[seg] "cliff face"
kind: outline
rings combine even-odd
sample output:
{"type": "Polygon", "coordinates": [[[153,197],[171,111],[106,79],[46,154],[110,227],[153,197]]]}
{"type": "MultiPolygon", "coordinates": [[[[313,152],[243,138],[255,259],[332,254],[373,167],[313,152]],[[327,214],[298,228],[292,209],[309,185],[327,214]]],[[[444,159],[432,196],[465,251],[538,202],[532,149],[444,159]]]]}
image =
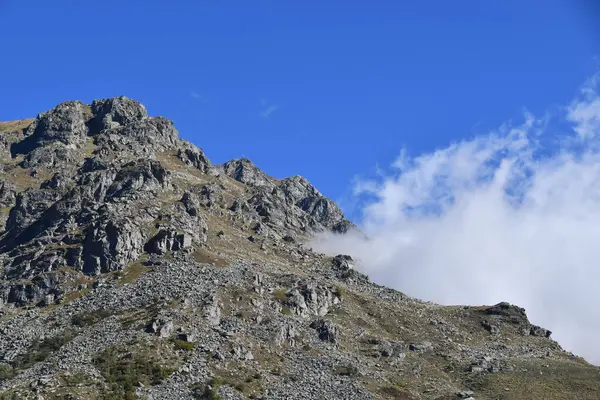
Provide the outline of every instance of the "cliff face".
{"type": "Polygon", "coordinates": [[[122,96],[86,104],[76,101],[65,102],[33,119],[0,124],[0,259],[2,267],[0,285],[0,386],[6,398],[129,398],[170,399],[207,398],[448,399],[452,398],[505,399],[599,398],[598,369],[563,351],[546,330],[530,324],[524,310],[506,303],[485,307],[445,307],[423,302],[374,284],[354,269],[352,257],[320,255],[302,245],[312,234],[327,230],[342,234],[353,228],[340,209],[300,175],[276,181],[244,158],[213,166],[200,148],[180,139],[171,120],[149,117],[144,105],[122,96]]]}

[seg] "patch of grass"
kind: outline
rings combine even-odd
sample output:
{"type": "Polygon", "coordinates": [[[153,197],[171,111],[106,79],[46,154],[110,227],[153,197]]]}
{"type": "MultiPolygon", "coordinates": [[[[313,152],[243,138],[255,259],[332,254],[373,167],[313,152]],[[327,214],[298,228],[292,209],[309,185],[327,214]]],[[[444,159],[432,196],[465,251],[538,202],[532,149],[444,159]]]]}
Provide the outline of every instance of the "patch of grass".
{"type": "Polygon", "coordinates": [[[212,253],[208,250],[204,248],[200,248],[195,250],[193,254],[195,261],[201,264],[213,264],[217,267],[222,268],[228,267],[229,263],[225,258],[219,257],[212,253]]]}
{"type": "Polygon", "coordinates": [[[23,398],[21,393],[20,393],[16,390],[11,390],[0,393],[0,400],[19,400],[23,398]]]}
{"type": "Polygon", "coordinates": [[[22,120],[16,120],[4,122],[0,122],[0,132],[21,131],[27,128],[34,120],[35,119],[24,119],[22,120]]]}
{"type": "Polygon", "coordinates": [[[597,399],[600,392],[600,368],[590,365],[583,361],[573,360],[532,360],[525,362],[515,362],[515,370],[502,373],[483,375],[476,379],[472,386],[474,390],[482,394],[502,400],[517,399],[543,399],[552,400],[576,398],[581,399],[597,399]],[[504,388],[510,389],[506,392],[504,388]]]}
{"type": "Polygon", "coordinates": [[[59,335],[39,341],[34,341],[29,348],[26,353],[20,355],[15,358],[12,363],[13,368],[18,369],[26,369],[39,362],[45,361],[52,353],[60,349],[64,345],[72,340],[75,335],[73,332],[68,331],[60,335],[59,335]]]}
{"type": "Polygon", "coordinates": [[[113,314],[105,309],[100,309],[98,310],[88,311],[74,315],[71,319],[71,324],[79,327],[83,327],[90,326],[102,320],[107,318],[113,314]]]}
{"type": "Polygon", "coordinates": [[[16,374],[16,372],[14,368],[10,365],[6,364],[0,364],[0,382],[13,378],[16,374]]]}
{"type": "Polygon", "coordinates": [[[384,395],[389,398],[397,400],[413,400],[416,398],[412,394],[404,390],[400,387],[396,385],[392,386],[386,386],[380,389],[380,393],[384,395]]]}
{"type": "Polygon", "coordinates": [[[335,375],[346,376],[354,376],[358,375],[358,371],[356,367],[350,366],[340,366],[335,368],[333,372],[335,375]]]}
{"type": "Polygon", "coordinates": [[[290,308],[286,306],[283,306],[281,310],[281,313],[284,315],[292,315],[292,312],[290,308]]]}
{"type": "Polygon", "coordinates": [[[223,398],[218,394],[218,390],[225,382],[221,378],[215,377],[210,380],[207,384],[203,384],[199,382],[195,383],[191,387],[194,393],[194,398],[198,399],[207,400],[220,400],[223,398]]]}
{"type": "Polygon", "coordinates": [[[64,305],[84,296],[85,295],[90,292],[90,288],[85,288],[85,289],[73,291],[66,293],[60,300],[60,302],[64,305]]]}
{"type": "Polygon", "coordinates": [[[93,363],[106,380],[113,395],[122,396],[121,398],[131,398],[135,392],[135,387],[140,384],[147,385],[155,385],[160,383],[171,375],[173,370],[170,368],[160,364],[154,359],[148,355],[137,353],[128,352],[125,348],[109,347],[93,359],[93,363]]]}
{"type": "Polygon", "coordinates": [[[334,293],[337,297],[341,299],[343,298],[345,294],[345,290],[344,288],[340,286],[336,286],[334,292],[334,293]]]}
{"type": "Polygon", "coordinates": [[[144,260],[138,258],[138,260],[130,264],[126,267],[121,272],[118,276],[120,277],[119,284],[123,285],[135,282],[142,274],[150,270],[151,268],[146,266],[143,264],[144,260]]]}
{"type": "Polygon", "coordinates": [[[183,340],[177,339],[173,339],[171,340],[173,343],[175,348],[179,350],[181,350],[192,351],[195,347],[196,344],[193,342],[188,342],[183,340]]]}
{"type": "Polygon", "coordinates": [[[287,301],[288,298],[287,293],[286,291],[282,289],[278,289],[273,292],[273,297],[278,301],[283,302],[287,301]]]}

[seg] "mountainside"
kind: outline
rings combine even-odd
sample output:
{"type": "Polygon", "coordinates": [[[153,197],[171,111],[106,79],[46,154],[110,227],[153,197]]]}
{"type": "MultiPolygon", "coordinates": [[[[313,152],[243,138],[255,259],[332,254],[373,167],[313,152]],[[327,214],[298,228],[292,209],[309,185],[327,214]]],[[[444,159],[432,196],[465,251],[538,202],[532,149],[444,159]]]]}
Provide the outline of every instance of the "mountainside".
{"type": "Polygon", "coordinates": [[[354,228],[338,207],[301,176],[278,180],[267,175],[245,158],[214,166],[201,149],[181,139],[171,120],[149,117],[144,105],[122,96],[86,104],[69,100],[33,119],[0,123],[0,364],[0,399],[16,399],[457,399],[600,399],[600,369],[561,349],[546,329],[531,324],[523,308],[505,303],[486,306],[442,306],[414,299],[369,281],[368,277],[356,270],[351,256],[318,254],[303,244],[315,233],[325,231],[343,234],[354,228]]]}

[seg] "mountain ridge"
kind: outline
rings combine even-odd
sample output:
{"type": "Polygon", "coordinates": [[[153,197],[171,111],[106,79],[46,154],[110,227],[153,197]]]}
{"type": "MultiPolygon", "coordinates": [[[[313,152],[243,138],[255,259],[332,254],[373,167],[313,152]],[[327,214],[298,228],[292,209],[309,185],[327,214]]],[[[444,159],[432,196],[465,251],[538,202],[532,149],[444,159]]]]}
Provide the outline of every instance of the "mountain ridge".
{"type": "Polygon", "coordinates": [[[498,399],[527,398],[598,398],[598,369],[562,349],[547,330],[530,323],[524,309],[505,303],[489,306],[442,306],[415,299],[374,283],[356,269],[350,255],[329,256],[314,252],[304,244],[317,232],[345,233],[356,228],[336,205],[301,176],[274,179],[243,157],[214,166],[202,149],[180,138],[173,122],[163,117],[150,117],[142,104],[123,96],[93,102],[67,101],[33,119],[0,123],[0,225],[0,258],[3,276],[0,282],[0,388],[3,398],[211,398],[443,399],[456,398],[498,399]]]}

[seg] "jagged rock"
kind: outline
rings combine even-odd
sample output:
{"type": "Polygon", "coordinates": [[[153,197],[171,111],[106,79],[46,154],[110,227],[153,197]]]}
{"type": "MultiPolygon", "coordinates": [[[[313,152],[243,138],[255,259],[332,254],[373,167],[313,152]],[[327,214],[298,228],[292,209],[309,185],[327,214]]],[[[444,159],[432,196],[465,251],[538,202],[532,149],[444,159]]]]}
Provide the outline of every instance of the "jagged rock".
{"type": "Polygon", "coordinates": [[[249,212],[250,208],[248,204],[244,199],[236,198],[233,202],[229,209],[234,212],[238,213],[245,212],[249,212]]]}
{"type": "Polygon", "coordinates": [[[133,122],[142,120],[148,117],[146,109],[143,105],[136,101],[123,96],[119,97],[100,100],[94,100],[91,106],[92,113],[94,114],[94,118],[90,121],[90,125],[93,131],[98,132],[107,129],[116,128],[133,122]]]}
{"type": "Polygon", "coordinates": [[[18,194],[16,200],[16,204],[10,211],[8,219],[6,223],[6,230],[10,232],[10,237],[16,237],[37,220],[41,217],[43,213],[51,207],[53,203],[57,201],[60,197],[60,193],[54,190],[44,189],[30,189],[18,194]]]}
{"type": "Polygon", "coordinates": [[[287,345],[294,347],[296,344],[296,340],[297,332],[294,326],[290,323],[284,323],[281,327],[274,341],[280,346],[287,345]]]}
{"type": "Polygon", "coordinates": [[[204,312],[204,316],[211,325],[216,326],[221,323],[221,309],[218,303],[218,299],[215,295],[211,295],[205,303],[204,312]]]}
{"type": "Polygon", "coordinates": [[[87,136],[88,130],[86,123],[91,116],[89,107],[79,101],[68,101],[58,105],[53,109],[42,113],[38,115],[34,122],[30,125],[25,133],[26,139],[14,145],[12,150],[13,154],[25,154],[37,147],[43,146],[49,144],[61,144],[76,147],[80,146],[87,136]]]}
{"type": "Polygon", "coordinates": [[[264,224],[258,223],[254,225],[254,226],[252,229],[255,233],[259,235],[263,235],[266,233],[267,229],[264,224]]]}
{"type": "Polygon", "coordinates": [[[177,251],[191,246],[192,242],[191,236],[190,236],[185,233],[181,233],[171,229],[161,229],[155,236],[151,238],[144,248],[144,250],[150,253],[163,254],[169,251],[177,251]]]}
{"type": "Polygon", "coordinates": [[[274,185],[271,180],[249,160],[245,158],[236,159],[226,162],[222,167],[226,175],[242,183],[254,186],[272,188],[274,185]]]}
{"type": "Polygon", "coordinates": [[[238,345],[233,346],[232,352],[235,358],[240,359],[238,360],[249,361],[254,360],[254,357],[251,351],[247,349],[242,345],[240,344],[236,344],[238,345]]]}
{"type": "Polygon", "coordinates": [[[192,333],[179,333],[178,335],[178,339],[183,341],[190,342],[194,342],[196,339],[196,335],[192,333]]]}
{"type": "Polygon", "coordinates": [[[409,350],[419,352],[425,352],[430,351],[434,348],[431,342],[426,341],[421,343],[415,344],[410,344],[409,346],[409,350]]]}
{"type": "Polygon", "coordinates": [[[338,342],[339,332],[339,327],[331,322],[323,319],[319,319],[311,323],[310,327],[316,330],[319,336],[320,340],[336,344],[338,342]]]}
{"type": "Polygon", "coordinates": [[[193,217],[198,216],[200,208],[200,204],[196,195],[189,191],[185,191],[180,201],[181,201],[184,206],[187,213],[188,214],[193,217]]]}
{"type": "Polygon", "coordinates": [[[152,322],[148,328],[148,332],[157,334],[160,338],[166,338],[170,337],[172,333],[174,328],[174,323],[170,320],[159,319],[152,322]]]}
{"type": "Polygon", "coordinates": [[[166,189],[170,183],[170,174],[159,162],[153,161],[137,160],[139,161],[133,161],[122,166],[117,173],[113,182],[106,192],[106,196],[112,200],[119,198],[130,200],[138,198],[146,191],[160,191],[166,189]]]}
{"type": "Polygon", "coordinates": [[[58,289],[59,280],[57,275],[54,273],[46,273],[35,276],[30,283],[15,284],[10,287],[5,299],[5,303],[14,303],[18,305],[23,305],[29,303],[39,303],[45,300],[47,295],[60,295],[61,293],[58,289]]]}
{"type": "Polygon", "coordinates": [[[222,203],[223,201],[222,189],[216,185],[205,185],[200,189],[199,195],[200,203],[209,208],[216,206],[222,203]]]}
{"type": "Polygon", "coordinates": [[[211,167],[211,163],[202,150],[186,142],[183,143],[184,148],[179,149],[177,155],[178,159],[187,165],[195,168],[205,173],[208,173],[211,167]]]}
{"type": "Polygon", "coordinates": [[[309,283],[293,289],[288,292],[286,304],[290,309],[293,314],[300,316],[306,317],[310,315],[325,316],[334,305],[339,303],[341,299],[328,287],[309,283]]]}
{"type": "Polygon", "coordinates": [[[142,157],[153,158],[157,152],[175,150],[180,143],[177,132],[171,120],[161,117],[148,118],[132,122],[128,124],[108,129],[95,136],[95,141],[97,148],[95,154],[100,157],[113,160],[115,153],[120,153],[121,158],[130,159],[133,155],[136,159],[142,157]]]}
{"type": "Polygon", "coordinates": [[[11,207],[15,203],[16,197],[16,190],[14,184],[11,182],[0,178],[0,207],[11,207]]]}
{"type": "Polygon", "coordinates": [[[155,237],[150,241],[146,250],[152,253],[158,252],[163,255],[165,251],[178,250],[189,247],[195,244],[201,245],[206,242],[208,233],[208,228],[206,220],[202,214],[198,213],[183,202],[177,202],[168,208],[166,212],[158,215],[159,223],[154,225],[158,232],[155,237]],[[154,246],[155,243],[164,250],[154,246]],[[190,209],[193,215],[190,215],[190,209]]]}
{"type": "Polygon", "coordinates": [[[550,337],[552,333],[551,331],[540,327],[535,325],[532,325],[530,329],[530,335],[535,336],[550,338],[550,337]]]}
{"type": "Polygon", "coordinates": [[[52,189],[56,190],[60,192],[64,192],[73,182],[72,177],[62,172],[58,172],[53,175],[51,179],[46,181],[41,184],[40,189],[52,189]]]}
{"type": "Polygon", "coordinates": [[[88,229],[85,240],[83,250],[83,270],[86,274],[95,275],[105,272],[119,270],[138,258],[142,253],[145,240],[142,228],[132,221],[128,220],[117,220],[107,217],[96,222],[88,229]]]}
{"type": "Polygon", "coordinates": [[[490,307],[484,310],[487,315],[497,315],[511,318],[517,320],[523,320],[527,321],[527,316],[524,308],[519,307],[506,302],[502,302],[490,307]]]}
{"type": "Polygon", "coordinates": [[[354,269],[354,262],[351,256],[347,255],[340,255],[335,256],[332,260],[332,268],[335,274],[339,278],[344,279],[353,276],[358,276],[354,269]]]}
{"type": "Polygon", "coordinates": [[[283,240],[284,241],[288,243],[294,243],[295,241],[294,237],[290,235],[286,235],[282,238],[283,240]]]}
{"type": "Polygon", "coordinates": [[[500,329],[498,326],[491,324],[487,321],[482,321],[481,326],[482,324],[482,327],[492,334],[496,334],[500,333],[500,329]]]}

